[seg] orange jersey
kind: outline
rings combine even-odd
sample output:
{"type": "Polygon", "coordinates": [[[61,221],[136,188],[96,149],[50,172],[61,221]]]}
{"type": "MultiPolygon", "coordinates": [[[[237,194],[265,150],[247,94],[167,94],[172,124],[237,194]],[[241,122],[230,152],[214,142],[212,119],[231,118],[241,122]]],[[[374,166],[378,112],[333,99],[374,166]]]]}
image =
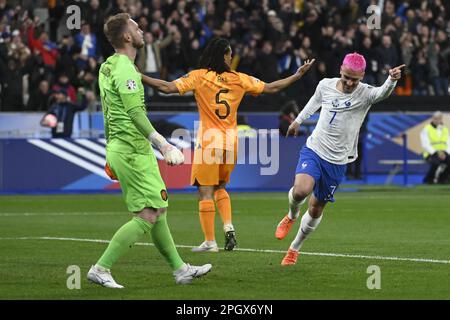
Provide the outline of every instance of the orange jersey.
{"type": "Polygon", "coordinates": [[[195,98],[198,106],[200,121],[197,138],[197,146],[204,148],[216,148],[226,150],[234,150],[237,143],[237,111],[240,103],[245,94],[249,93],[255,96],[261,94],[264,89],[265,83],[255,78],[239,72],[225,72],[219,75],[215,72],[204,69],[198,69],[190,72],[184,76],[174,81],[179,93],[182,95],[189,91],[194,91],[195,98]]]}

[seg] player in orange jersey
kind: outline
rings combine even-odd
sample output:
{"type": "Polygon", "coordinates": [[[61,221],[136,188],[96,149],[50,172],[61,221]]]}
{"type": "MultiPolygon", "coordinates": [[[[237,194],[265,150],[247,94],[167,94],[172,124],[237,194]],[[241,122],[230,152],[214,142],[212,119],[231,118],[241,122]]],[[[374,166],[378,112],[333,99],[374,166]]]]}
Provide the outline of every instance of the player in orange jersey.
{"type": "Polygon", "coordinates": [[[151,78],[142,74],[143,83],[153,87],[165,93],[178,93],[182,95],[189,91],[194,91],[200,117],[200,122],[194,155],[194,162],[192,166],[191,184],[198,186],[199,196],[199,216],[205,240],[200,246],[193,249],[194,252],[208,251],[216,253],[219,249],[215,240],[214,221],[216,204],[224,226],[225,240],[225,250],[232,250],[237,244],[235,230],[232,224],[232,214],[230,197],[225,188],[229,180],[237,159],[237,110],[242,99],[247,92],[255,96],[264,93],[275,93],[285,88],[302,77],[304,73],[308,71],[314,60],[308,60],[292,76],[269,83],[265,83],[249,75],[231,70],[232,52],[229,42],[222,38],[215,38],[209,42],[202,55],[199,62],[199,68],[172,82],[151,78]]]}

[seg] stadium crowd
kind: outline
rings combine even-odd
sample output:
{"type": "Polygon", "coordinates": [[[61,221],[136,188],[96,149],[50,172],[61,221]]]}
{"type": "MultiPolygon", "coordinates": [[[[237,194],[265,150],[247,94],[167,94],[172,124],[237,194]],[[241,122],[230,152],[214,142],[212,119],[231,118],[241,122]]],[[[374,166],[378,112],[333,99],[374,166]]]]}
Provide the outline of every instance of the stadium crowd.
{"type": "Polygon", "coordinates": [[[92,111],[98,100],[97,72],[100,64],[113,52],[102,31],[105,19],[110,15],[122,12],[129,12],[145,33],[146,46],[139,51],[136,63],[141,72],[172,81],[196,67],[198,58],[207,41],[214,36],[226,37],[231,43],[233,52],[233,68],[269,82],[293,73],[308,58],[316,58],[315,67],[296,85],[282,93],[285,99],[299,100],[301,94],[311,96],[320,78],[339,76],[340,62],[347,53],[356,51],[366,56],[367,68],[364,82],[376,85],[382,84],[387,76],[387,69],[406,63],[406,75],[396,90],[396,95],[448,95],[450,68],[450,2],[438,0],[385,1],[382,9],[380,29],[371,29],[370,14],[366,14],[368,6],[379,2],[372,0],[319,0],[313,1],[291,0],[130,0],[40,1],[12,1],[0,0],[0,111],[43,111],[48,109],[53,92],[64,91],[72,103],[85,97],[92,111]],[[73,3],[81,7],[81,29],[69,31],[66,27],[67,15],[66,8],[73,3]],[[40,20],[43,11],[48,18],[40,20]]]}

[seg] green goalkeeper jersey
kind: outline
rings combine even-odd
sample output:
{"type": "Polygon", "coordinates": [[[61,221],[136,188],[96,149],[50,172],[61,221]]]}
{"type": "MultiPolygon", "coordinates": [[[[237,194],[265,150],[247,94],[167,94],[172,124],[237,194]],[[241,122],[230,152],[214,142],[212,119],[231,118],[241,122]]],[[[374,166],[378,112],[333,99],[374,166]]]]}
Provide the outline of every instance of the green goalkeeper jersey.
{"type": "Polygon", "coordinates": [[[146,112],[144,97],[144,90],[140,74],[137,70],[133,62],[125,55],[116,53],[108,58],[101,66],[99,72],[99,84],[102,106],[104,117],[105,135],[107,142],[106,150],[115,152],[147,154],[152,151],[148,138],[141,133],[138,129],[130,116],[130,110],[146,112]]]}

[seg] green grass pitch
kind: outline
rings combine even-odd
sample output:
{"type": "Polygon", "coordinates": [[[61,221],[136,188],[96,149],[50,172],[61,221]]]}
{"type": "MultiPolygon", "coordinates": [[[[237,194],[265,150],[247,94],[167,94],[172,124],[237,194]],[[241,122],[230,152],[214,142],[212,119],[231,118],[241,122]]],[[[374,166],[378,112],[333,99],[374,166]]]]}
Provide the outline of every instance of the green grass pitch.
{"type": "MultiPolygon", "coordinates": [[[[212,273],[186,286],[176,285],[167,264],[152,245],[136,245],[113,267],[113,277],[127,288],[120,290],[107,289],[89,283],[85,277],[90,265],[95,263],[107,245],[93,240],[109,240],[115,231],[130,218],[121,195],[0,196],[0,299],[264,299],[450,299],[450,189],[446,187],[417,187],[413,188],[369,188],[359,192],[338,192],[335,197],[337,202],[326,207],[324,219],[318,229],[304,244],[297,266],[281,267],[280,261],[298,229],[298,221],[285,240],[280,241],[274,238],[275,226],[287,211],[287,193],[231,193],[239,250],[228,252],[222,250],[218,253],[192,253],[189,247],[200,244],[202,239],[197,210],[197,196],[193,194],[171,194],[168,220],[174,239],[184,260],[192,264],[213,263],[212,273]],[[70,264],[81,267],[81,289],[69,290],[65,284],[69,275],[65,271],[70,264]],[[366,269],[372,265],[379,266],[381,273],[381,289],[369,290],[366,285],[369,274],[366,269]]],[[[220,219],[216,213],[216,236],[221,249],[224,242],[220,219]]],[[[151,242],[151,238],[142,238],[139,242],[151,242]]]]}

